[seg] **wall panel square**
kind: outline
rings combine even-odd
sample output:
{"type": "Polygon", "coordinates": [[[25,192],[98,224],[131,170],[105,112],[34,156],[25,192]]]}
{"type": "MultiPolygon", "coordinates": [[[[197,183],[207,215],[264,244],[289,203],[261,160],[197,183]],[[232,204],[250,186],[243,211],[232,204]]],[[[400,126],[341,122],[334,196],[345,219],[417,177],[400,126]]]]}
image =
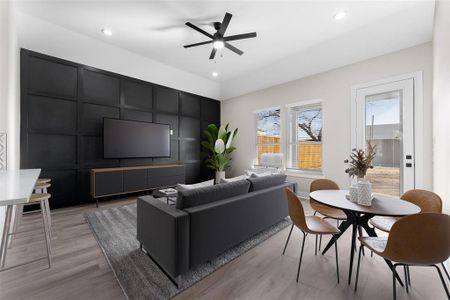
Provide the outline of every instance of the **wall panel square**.
{"type": "Polygon", "coordinates": [[[200,141],[196,140],[182,140],[181,143],[180,153],[180,157],[182,161],[196,161],[200,160],[200,150],[201,152],[200,145],[200,141]]]}
{"type": "Polygon", "coordinates": [[[120,98],[120,81],[118,78],[107,75],[102,73],[84,69],[83,72],[83,98],[90,102],[95,102],[103,104],[118,106],[120,98]]]}
{"type": "Polygon", "coordinates": [[[29,130],[34,131],[75,133],[77,129],[77,102],[72,101],[29,95],[29,105],[28,122],[29,130]]]}
{"type": "Polygon", "coordinates": [[[179,92],[177,90],[161,87],[159,87],[159,86],[155,88],[155,105],[156,105],[155,109],[159,111],[167,112],[172,113],[178,113],[179,110],[178,95],[179,92]]]}
{"type": "Polygon", "coordinates": [[[180,95],[181,112],[183,115],[195,117],[199,117],[200,115],[200,102],[201,98],[198,96],[193,95],[188,93],[181,92],[180,95]]]}
{"type": "Polygon", "coordinates": [[[220,103],[219,101],[211,100],[203,98],[201,102],[201,119],[203,120],[220,123],[220,103]]]}
{"type": "Polygon", "coordinates": [[[77,137],[74,135],[64,135],[42,134],[28,134],[28,146],[29,150],[28,161],[28,167],[32,168],[53,169],[60,169],[75,168],[77,163],[77,137]]]}
{"type": "Polygon", "coordinates": [[[153,89],[150,84],[142,83],[128,80],[124,80],[124,90],[123,88],[125,106],[127,105],[146,110],[152,109],[153,95],[153,89]]]}
{"type": "Polygon", "coordinates": [[[32,56],[28,56],[28,88],[31,93],[40,93],[51,96],[58,97],[64,97],[73,98],[77,97],[77,68],[63,63],[48,60],[32,56]]]}
{"type": "Polygon", "coordinates": [[[200,120],[192,118],[186,117],[182,117],[181,120],[181,126],[180,124],[181,132],[181,137],[186,138],[194,138],[199,139],[200,137],[200,120]]]}

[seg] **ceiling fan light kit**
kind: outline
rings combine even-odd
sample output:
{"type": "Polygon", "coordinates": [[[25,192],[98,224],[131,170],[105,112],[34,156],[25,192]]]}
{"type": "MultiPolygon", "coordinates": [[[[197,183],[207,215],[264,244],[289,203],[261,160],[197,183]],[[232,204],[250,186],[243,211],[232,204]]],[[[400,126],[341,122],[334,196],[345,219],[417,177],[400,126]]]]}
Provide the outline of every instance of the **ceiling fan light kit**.
{"type": "Polygon", "coordinates": [[[207,32],[193,24],[189,22],[187,22],[184,24],[210,38],[211,40],[188,45],[185,45],[184,48],[189,48],[209,44],[213,44],[213,48],[210,55],[209,59],[214,59],[216,52],[224,47],[241,56],[244,52],[230,44],[229,41],[232,41],[244,39],[253,38],[257,36],[256,32],[247,33],[229,36],[224,36],[233,14],[226,13],[222,22],[215,22],[214,27],[216,31],[213,35],[207,32]]]}

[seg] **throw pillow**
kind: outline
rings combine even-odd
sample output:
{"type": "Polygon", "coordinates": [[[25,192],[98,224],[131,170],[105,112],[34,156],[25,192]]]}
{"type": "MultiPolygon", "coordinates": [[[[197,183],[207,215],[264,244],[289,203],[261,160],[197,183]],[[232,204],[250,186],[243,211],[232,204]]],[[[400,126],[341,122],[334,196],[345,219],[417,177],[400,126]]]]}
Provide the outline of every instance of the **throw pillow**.
{"type": "Polygon", "coordinates": [[[271,171],[267,171],[267,172],[256,173],[252,173],[250,177],[253,178],[257,178],[261,177],[270,176],[272,175],[272,172],[271,171]]]}
{"type": "Polygon", "coordinates": [[[246,179],[249,177],[246,175],[242,175],[238,176],[229,178],[221,178],[220,183],[226,183],[242,180],[246,179]]]}
{"type": "Polygon", "coordinates": [[[178,191],[189,190],[204,187],[209,186],[213,186],[214,184],[214,179],[212,179],[210,180],[198,183],[192,184],[177,184],[177,189],[178,191]]]}

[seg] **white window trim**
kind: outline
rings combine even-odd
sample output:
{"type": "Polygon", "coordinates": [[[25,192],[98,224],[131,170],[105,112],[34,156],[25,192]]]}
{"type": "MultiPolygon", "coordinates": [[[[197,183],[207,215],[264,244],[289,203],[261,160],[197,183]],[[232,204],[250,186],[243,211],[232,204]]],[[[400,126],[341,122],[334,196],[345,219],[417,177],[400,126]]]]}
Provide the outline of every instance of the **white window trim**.
{"type": "MultiPolygon", "coordinates": [[[[286,167],[288,158],[289,160],[290,142],[291,134],[290,132],[291,128],[289,112],[290,108],[298,106],[304,106],[309,105],[320,104],[322,108],[322,131],[324,122],[323,117],[323,101],[320,97],[316,99],[311,99],[294,102],[286,104],[285,106],[287,110],[287,115],[285,123],[286,123],[286,136],[287,137],[285,144],[285,154],[286,162],[284,163],[286,167]]],[[[285,174],[289,176],[302,178],[317,179],[324,178],[323,171],[323,146],[321,149],[321,169],[316,171],[306,170],[304,169],[286,168],[285,174]]]]}
{"type": "Polygon", "coordinates": [[[351,140],[350,150],[356,146],[356,127],[357,123],[356,118],[356,102],[357,90],[398,81],[409,79],[413,79],[414,88],[414,141],[415,163],[415,188],[424,188],[423,173],[424,160],[423,143],[423,128],[424,124],[423,115],[423,71],[419,71],[374,81],[351,86],[351,102],[350,106],[351,116],[351,140]]]}

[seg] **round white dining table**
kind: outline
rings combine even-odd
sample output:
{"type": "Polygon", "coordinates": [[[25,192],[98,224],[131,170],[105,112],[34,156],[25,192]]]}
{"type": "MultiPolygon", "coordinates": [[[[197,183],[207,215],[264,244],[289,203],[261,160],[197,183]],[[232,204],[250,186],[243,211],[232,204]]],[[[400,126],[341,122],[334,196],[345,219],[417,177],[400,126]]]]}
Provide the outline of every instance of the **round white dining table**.
{"type": "MultiPolygon", "coordinates": [[[[356,246],[357,231],[361,237],[363,228],[369,236],[376,237],[377,235],[374,228],[370,227],[368,223],[371,218],[375,216],[385,216],[400,217],[420,213],[421,209],[415,204],[402,200],[399,198],[381,194],[374,194],[374,198],[371,206],[365,206],[354,203],[347,199],[349,193],[348,190],[319,190],[310,193],[310,198],[322,204],[343,210],[348,218],[339,225],[340,233],[333,236],[325,248],[322,253],[326,253],[331,246],[335,243],[350,226],[352,226],[352,231],[349,269],[348,284],[350,284],[351,280],[354,256],[354,250],[356,246]]],[[[392,262],[385,260],[392,270],[392,262]]],[[[397,273],[397,278],[401,285],[404,285],[397,273]]]]}

